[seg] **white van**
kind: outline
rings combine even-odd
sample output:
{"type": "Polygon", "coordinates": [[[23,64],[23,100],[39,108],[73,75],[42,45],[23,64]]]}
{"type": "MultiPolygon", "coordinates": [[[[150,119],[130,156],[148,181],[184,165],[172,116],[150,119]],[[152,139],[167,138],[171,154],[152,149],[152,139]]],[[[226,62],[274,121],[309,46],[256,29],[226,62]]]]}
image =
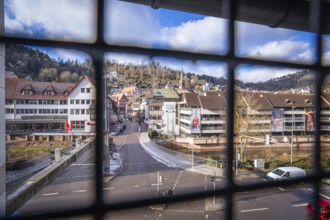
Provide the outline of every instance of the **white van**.
{"type": "Polygon", "coordinates": [[[275,169],[267,174],[267,179],[272,181],[275,180],[288,180],[288,179],[304,177],[306,176],[306,172],[303,169],[295,167],[279,167],[275,169]]]}

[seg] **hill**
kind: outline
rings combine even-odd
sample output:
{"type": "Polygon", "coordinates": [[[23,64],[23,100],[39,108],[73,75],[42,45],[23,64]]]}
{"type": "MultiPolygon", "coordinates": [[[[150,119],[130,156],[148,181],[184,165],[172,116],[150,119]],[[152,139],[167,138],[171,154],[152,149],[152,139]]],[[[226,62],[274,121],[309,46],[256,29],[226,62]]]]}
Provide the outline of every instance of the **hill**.
{"type": "MultiPolygon", "coordinates": [[[[6,45],[6,58],[5,60],[6,70],[14,72],[19,77],[25,77],[29,75],[34,81],[39,81],[75,82],[83,75],[88,75],[93,77],[94,72],[92,60],[86,60],[82,63],[79,63],[78,60],[73,60],[53,59],[47,54],[37,49],[21,45],[6,45]]],[[[131,85],[146,89],[157,88],[162,88],[170,81],[177,87],[180,79],[181,71],[170,68],[162,65],[158,62],[152,61],[147,63],[135,64],[122,64],[114,60],[106,60],[104,64],[106,73],[116,73],[109,82],[109,87],[115,84],[117,84],[123,87],[131,85]]],[[[315,88],[313,84],[314,74],[306,69],[292,74],[268,80],[264,82],[245,83],[236,79],[236,86],[242,89],[260,91],[282,91],[308,89],[313,92],[315,88]]],[[[222,88],[226,87],[227,80],[222,77],[217,77],[188,72],[184,72],[184,82],[187,89],[198,91],[207,82],[213,85],[218,85],[222,88]]],[[[327,79],[324,84],[324,89],[330,86],[330,80],[327,79]]]]}

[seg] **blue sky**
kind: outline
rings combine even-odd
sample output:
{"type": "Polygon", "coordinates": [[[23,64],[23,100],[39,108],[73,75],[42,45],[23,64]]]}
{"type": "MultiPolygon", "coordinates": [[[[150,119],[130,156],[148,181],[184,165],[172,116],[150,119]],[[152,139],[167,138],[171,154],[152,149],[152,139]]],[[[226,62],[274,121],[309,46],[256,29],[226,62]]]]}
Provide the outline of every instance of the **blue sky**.
{"type": "MultiPolygon", "coordinates": [[[[227,51],[226,28],[226,21],[222,19],[162,9],[154,10],[150,6],[146,6],[113,0],[107,0],[106,4],[105,31],[105,40],[109,43],[132,45],[145,47],[177,49],[195,52],[209,52],[223,55],[227,51]]],[[[63,40],[86,42],[93,42],[95,38],[95,23],[96,17],[94,0],[23,0],[5,0],[5,31],[7,35],[23,35],[28,37],[45,38],[55,38],[63,40]]],[[[260,59],[273,59],[290,62],[313,63],[315,55],[313,34],[285,29],[273,29],[260,25],[238,22],[236,39],[237,47],[236,55],[254,57],[260,59]]],[[[208,62],[192,62],[158,57],[154,59],[163,65],[177,69],[202,74],[226,77],[226,65],[222,63],[208,62]]],[[[298,70],[261,67],[241,66],[237,69],[237,78],[246,82],[264,81],[276,77],[292,73],[298,70]]],[[[89,55],[60,49],[40,48],[55,58],[84,60],[89,55]]],[[[127,54],[110,54],[106,56],[123,63],[138,63],[149,61],[147,57],[139,56],[131,56],[127,54]]],[[[324,54],[324,62],[330,65],[330,45],[328,37],[324,54]]]]}

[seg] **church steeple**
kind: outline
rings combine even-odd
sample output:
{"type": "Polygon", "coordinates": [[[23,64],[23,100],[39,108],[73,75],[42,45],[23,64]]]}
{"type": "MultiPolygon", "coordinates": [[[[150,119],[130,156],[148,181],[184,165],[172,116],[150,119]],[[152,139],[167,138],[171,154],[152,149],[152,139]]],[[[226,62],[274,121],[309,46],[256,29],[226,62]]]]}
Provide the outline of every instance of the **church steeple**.
{"type": "Polygon", "coordinates": [[[179,89],[185,89],[185,84],[183,76],[183,68],[182,68],[179,82],[179,89]]]}

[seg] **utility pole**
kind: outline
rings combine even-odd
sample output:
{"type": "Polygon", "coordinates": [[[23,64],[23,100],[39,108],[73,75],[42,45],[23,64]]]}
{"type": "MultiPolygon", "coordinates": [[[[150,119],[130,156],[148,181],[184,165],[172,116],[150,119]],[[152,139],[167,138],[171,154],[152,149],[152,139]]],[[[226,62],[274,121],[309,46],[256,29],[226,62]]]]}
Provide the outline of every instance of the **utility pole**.
{"type": "Polygon", "coordinates": [[[292,128],[291,137],[291,141],[290,156],[290,161],[292,165],[293,162],[293,140],[294,124],[294,108],[295,108],[293,105],[292,110],[292,128]]]}
{"type": "Polygon", "coordinates": [[[159,171],[157,171],[157,198],[159,198],[159,194],[160,184],[160,178],[159,171]]]}
{"type": "Polygon", "coordinates": [[[194,168],[194,147],[192,145],[192,171],[194,168]]]}
{"type": "Polygon", "coordinates": [[[104,79],[104,121],[105,119],[104,128],[104,150],[103,148],[104,156],[104,162],[103,160],[104,171],[103,171],[105,175],[110,175],[110,162],[109,137],[109,126],[108,113],[108,109],[107,90],[107,76],[105,72],[104,79]]]}

